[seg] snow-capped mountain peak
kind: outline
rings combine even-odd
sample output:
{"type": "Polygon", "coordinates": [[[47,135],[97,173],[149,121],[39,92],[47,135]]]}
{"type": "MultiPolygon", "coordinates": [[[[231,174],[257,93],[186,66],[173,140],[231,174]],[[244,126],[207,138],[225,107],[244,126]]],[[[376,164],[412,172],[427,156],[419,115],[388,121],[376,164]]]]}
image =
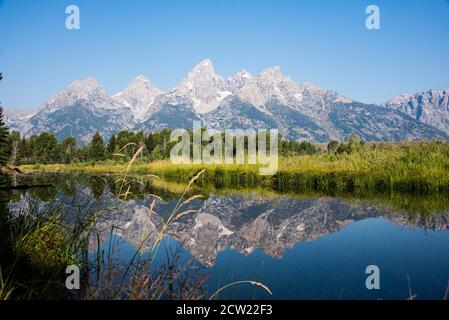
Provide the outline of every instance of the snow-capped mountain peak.
{"type": "Polygon", "coordinates": [[[234,93],[238,90],[245,86],[246,84],[250,83],[254,83],[255,81],[254,77],[247,71],[244,69],[239,72],[235,74],[231,77],[227,79],[226,84],[228,90],[234,93]]]}
{"type": "Polygon", "coordinates": [[[214,66],[213,65],[212,61],[208,58],[206,58],[195,66],[192,71],[193,72],[202,72],[204,71],[209,72],[215,74],[214,66]]]}
{"type": "Polygon", "coordinates": [[[88,143],[96,130],[100,131],[106,139],[122,130],[158,131],[164,128],[191,128],[194,121],[202,121],[209,128],[224,130],[231,128],[252,129],[277,128],[286,139],[322,141],[333,139],[345,139],[353,131],[366,140],[449,139],[449,90],[431,90],[413,95],[403,95],[380,106],[359,103],[350,100],[333,91],[307,83],[297,83],[282,73],[280,67],[270,67],[254,77],[244,69],[226,80],[217,74],[210,59],[205,59],[193,68],[177,87],[166,93],[154,86],[146,76],[138,76],[122,91],[111,97],[95,78],[90,77],[73,83],[65,90],[48,99],[36,114],[7,114],[8,125],[27,136],[47,131],[55,133],[58,139],[73,135],[83,143],[88,143]]]}
{"type": "Polygon", "coordinates": [[[240,99],[264,110],[264,106],[271,101],[272,98],[275,97],[282,102],[286,101],[280,88],[280,84],[283,82],[285,88],[285,83],[291,84],[289,85],[294,87],[294,82],[290,80],[290,78],[283,76],[280,68],[276,66],[262,71],[259,76],[255,78],[245,71],[240,72],[233,77],[229,82],[231,87],[235,92],[235,93],[240,99]]]}
{"type": "Polygon", "coordinates": [[[280,80],[284,77],[281,70],[279,66],[274,66],[272,67],[271,67],[262,71],[259,77],[259,78],[264,79],[268,79],[272,81],[276,81],[280,80]]]}
{"type": "Polygon", "coordinates": [[[151,83],[151,81],[145,76],[139,75],[122,91],[113,96],[112,99],[121,105],[130,109],[134,118],[139,121],[143,120],[148,112],[150,107],[158,96],[164,93],[163,91],[151,83]]]}
{"type": "Polygon", "coordinates": [[[79,101],[84,101],[95,107],[104,108],[114,108],[114,106],[106,91],[95,78],[89,76],[87,79],[76,81],[63,91],[51,97],[43,103],[41,110],[47,113],[51,113],[63,107],[71,106],[79,101]]]}
{"type": "Polygon", "coordinates": [[[199,113],[203,114],[211,111],[218,107],[222,100],[232,92],[227,91],[224,78],[216,74],[212,63],[210,59],[205,59],[193,68],[189,73],[185,79],[183,79],[172,94],[180,96],[184,96],[189,99],[194,109],[199,113]]]}

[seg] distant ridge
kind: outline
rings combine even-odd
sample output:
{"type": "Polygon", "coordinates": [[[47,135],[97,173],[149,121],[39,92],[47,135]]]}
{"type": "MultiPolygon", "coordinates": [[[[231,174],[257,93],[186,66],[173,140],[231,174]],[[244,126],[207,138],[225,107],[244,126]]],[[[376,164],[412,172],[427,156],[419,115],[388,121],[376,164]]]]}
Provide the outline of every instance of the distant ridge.
{"type": "Polygon", "coordinates": [[[6,121],[11,128],[29,136],[45,131],[53,132],[59,139],[72,135],[84,143],[88,142],[95,131],[99,130],[105,138],[122,130],[136,130],[153,131],[165,128],[192,128],[193,121],[201,120],[205,127],[221,130],[239,128],[244,129],[277,128],[285,138],[293,140],[307,140],[317,142],[325,142],[333,139],[344,140],[353,132],[368,141],[381,141],[449,139],[449,90],[431,90],[413,95],[403,95],[379,105],[365,104],[351,100],[332,90],[317,87],[309,83],[296,83],[290,77],[283,75],[279,67],[271,67],[254,76],[243,70],[228,79],[216,74],[211,60],[205,59],[193,68],[183,80],[173,89],[165,92],[156,87],[149,78],[140,75],[119,93],[110,96],[97,80],[92,77],[74,82],[65,90],[51,97],[35,112],[28,113],[12,110],[6,111],[6,121]]]}

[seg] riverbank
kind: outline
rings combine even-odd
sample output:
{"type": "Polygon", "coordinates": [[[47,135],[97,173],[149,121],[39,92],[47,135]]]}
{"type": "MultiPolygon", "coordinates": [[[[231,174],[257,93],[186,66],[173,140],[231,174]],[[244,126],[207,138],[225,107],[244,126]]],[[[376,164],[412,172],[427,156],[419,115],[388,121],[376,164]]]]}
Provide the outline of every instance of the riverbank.
{"type": "MultiPolygon", "coordinates": [[[[357,152],[338,154],[325,152],[312,155],[279,158],[279,168],[273,176],[263,176],[259,174],[259,165],[174,165],[167,161],[158,161],[150,163],[136,162],[128,168],[130,173],[149,174],[154,174],[165,180],[176,182],[186,182],[200,170],[207,170],[197,182],[199,186],[209,186],[217,188],[226,187],[262,187],[273,190],[303,193],[309,191],[323,192],[327,194],[379,192],[400,192],[416,194],[422,194],[445,193],[449,192],[449,142],[419,142],[421,143],[398,144],[388,143],[364,145],[357,152]]],[[[34,165],[20,166],[20,170],[26,173],[35,172],[51,172],[107,174],[123,174],[127,169],[127,164],[110,162],[67,164],[34,165]]]]}

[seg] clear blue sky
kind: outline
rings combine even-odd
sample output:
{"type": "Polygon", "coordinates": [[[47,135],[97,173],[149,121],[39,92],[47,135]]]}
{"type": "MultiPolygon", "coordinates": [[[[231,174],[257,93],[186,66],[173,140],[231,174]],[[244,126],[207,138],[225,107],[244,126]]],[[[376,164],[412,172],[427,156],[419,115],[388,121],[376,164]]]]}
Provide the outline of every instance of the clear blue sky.
{"type": "Polygon", "coordinates": [[[116,93],[139,74],[145,74],[160,88],[169,89],[175,86],[195,64],[205,58],[212,58],[217,72],[227,77],[244,68],[255,75],[268,66],[278,65],[297,82],[311,82],[319,86],[335,90],[353,99],[365,102],[379,102],[405,92],[412,93],[433,88],[449,89],[449,0],[392,0],[388,1],[326,0],[295,1],[291,0],[165,0],[155,1],[133,0],[0,0],[0,68],[5,78],[0,84],[0,100],[6,108],[36,108],[48,97],[63,89],[75,80],[95,76],[110,94],[116,93]],[[365,7],[370,4],[379,5],[381,12],[381,31],[370,31],[365,28],[365,7]],[[81,12],[81,29],[73,31],[65,29],[65,7],[70,4],[78,5],[81,12]]]}

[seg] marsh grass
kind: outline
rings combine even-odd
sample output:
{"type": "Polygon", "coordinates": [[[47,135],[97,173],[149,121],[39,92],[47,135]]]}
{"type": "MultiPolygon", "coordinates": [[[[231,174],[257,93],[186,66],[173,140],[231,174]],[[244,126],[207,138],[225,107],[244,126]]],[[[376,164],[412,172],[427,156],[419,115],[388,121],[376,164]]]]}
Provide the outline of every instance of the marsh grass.
{"type": "MultiPolygon", "coordinates": [[[[355,151],[348,153],[335,154],[328,152],[323,152],[315,154],[290,157],[280,157],[278,171],[272,176],[265,176],[259,175],[259,165],[174,165],[167,161],[158,161],[148,164],[136,159],[127,169],[129,173],[154,174],[165,180],[176,182],[186,182],[202,169],[208,169],[198,180],[196,184],[203,187],[209,187],[222,188],[231,186],[253,188],[262,186],[273,191],[302,193],[313,192],[319,192],[331,195],[398,192],[417,195],[434,194],[449,194],[449,142],[436,142],[383,143],[365,144],[355,151]]],[[[58,165],[24,166],[19,168],[25,172],[79,172],[102,173],[123,173],[123,165],[112,161],[98,163],[93,167],[87,164],[58,165]]]]}
{"type": "Polygon", "coordinates": [[[80,254],[87,245],[87,237],[86,232],[87,224],[81,225],[74,228],[68,227],[61,214],[61,208],[53,204],[42,207],[32,202],[12,212],[3,211],[2,215],[0,240],[1,244],[1,262],[0,299],[55,299],[65,295],[64,281],[60,281],[64,278],[65,268],[69,265],[74,264],[83,265],[80,254]]]}
{"type": "MultiPolygon", "coordinates": [[[[207,172],[198,183],[202,185],[211,185],[217,187],[234,185],[239,186],[253,187],[259,185],[277,191],[302,193],[310,191],[316,191],[333,194],[373,192],[388,192],[393,191],[416,194],[447,193],[449,189],[449,142],[428,142],[407,145],[379,144],[365,146],[358,151],[350,154],[338,154],[324,153],[312,155],[307,155],[280,159],[278,172],[272,176],[260,176],[257,166],[218,165],[206,166],[207,172]]],[[[192,171],[199,170],[201,166],[170,165],[165,162],[151,164],[152,170],[162,178],[175,181],[179,181],[186,176],[192,176],[192,171]]]]}
{"type": "MultiPolygon", "coordinates": [[[[354,194],[348,193],[336,195],[332,195],[322,192],[315,192],[311,191],[303,193],[287,192],[281,192],[268,189],[260,186],[252,188],[240,187],[234,187],[216,188],[212,186],[204,187],[195,186],[194,193],[211,194],[225,196],[237,195],[247,197],[257,196],[266,199],[276,200],[282,197],[286,197],[305,200],[310,199],[337,198],[356,205],[361,204],[371,204],[377,207],[386,209],[386,211],[392,211],[405,217],[409,220],[411,225],[417,222],[418,218],[423,222],[432,217],[433,215],[449,211],[449,197],[443,194],[431,195],[412,195],[395,192],[387,193],[377,193],[379,192],[354,194]]],[[[175,195],[180,193],[186,188],[186,184],[158,179],[153,179],[151,182],[156,188],[175,195]]]]}
{"type": "Polygon", "coordinates": [[[272,295],[272,293],[270,289],[265,285],[262,283],[258,281],[250,280],[243,280],[241,281],[237,281],[233,282],[221,287],[214,292],[209,298],[209,300],[212,300],[217,296],[224,290],[237,285],[244,284],[249,284],[256,287],[260,287],[271,295],[272,295]]]}
{"type": "MultiPolygon", "coordinates": [[[[113,240],[109,243],[109,253],[101,252],[98,231],[95,227],[98,214],[93,214],[90,219],[77,221],[76,225],[71,227],[65,226],[61,208],[46,208],[38,214],[29,208],[17,215],[2,215],[1,243],[2,257],[8,257],[7,264],[2,262],[0,266],[0,298],[58,298],[72,296],[63,288],[64,270],[69,263],[83,266],[83,291],[74,298],[103,299],[199,299],[205,297],[204,283],[207,276],[198,271],[193,263],[180,264],[179,250],[169,251],[164,240],[170,225],[183,217],[194,214],[195,210],[184,208],[191,202],[202,197],[199,192],[204,189],[225,190],[234,188],[240,190],[263,190],[266,194],[274,196],[287,192],[303,196],[337,196],[354,201],[380,201],[410,213],[425,214],[447,210],[449,187],[449,144],[445,142],[425,142],[405,144],[367,144],[351,154],[324,153],[286,158],[281,158],[278,172],[272,176],[260,176],[258,166],[242,165],[173,165],[167,161],[159,161],[149,164],[143,162],[139,159],[140,147],[128,162],[113,161],[91,164],[21,166],[23,172],[51,172],[110,173],[120,175],[116,181],[119,185],[118,196],[120,200],[125,201],[134,195],[133,184],[143,184],[134,174],[144,174],[154,182],[162,185],[180,195],[175,207],[167,219],[144,237],[129,263],[119,264],[114,256],[115,245],[113,240]],[[154,271],[154,262],[162,246],[165,250],[165,263],[154,271]],[[89,258],[89,243],[96,242],[97,249],[93,260],[89,258]]],[[[214,298],[223,290],[244,283],[265,288],[261,282],[243,280],[220,287],[210,298],[214,298]]],[[[148,219],[154,214],[158,203],[163,201],[162,197],[151,194],[152,200],[148,210],[148,219]]],[[[110,231],[110,240],[114,238],[118,228],[112,224],[110,231]]]]}
{"type": "MultiPolygon", "coordinates": [[[[19,208],[8,210],[8,194],[1,200],[2,208],[0,235],[1,246],[0,277],[0,299],[128,299],[200,299],[205,297],[204,281],[208,276],[192,261],[180,262],[181,249],[172,250],[166,246],[167,231],[172,223],[196,211],[184,210],[185,206],[203,196],[194,195],[186,199],[189,189],[203,172],[199,172],[189,182],[187,187],[179,198],[177,204],[168,218],[144,236],[133,257],[129,262],[122,262],[117,256],[117,231],[124,232],[112,222],[106,252],[101,243],[97,222],[103,216],[116,211],[112,207],[101,210],[93,206],[93,212],[79,216],[76,220],[68,223],[65,216],[64,204],[53,201],[42,207],[35,203],[27,201],[19,208]],[[65,268],[73,263],[81,268],[81,290],[69,291],[65,289],[65,268]],[[165,255],[165,261],[160,265],[153,265],[162,245],[165,251],[158,255],[165,255]]],[[[120,186],[117,194],[119,201],[125,202],[133,194],[132,185],[142,183],[129,172],[142,151],[141,146],[127,164],[121,166],[120,177],[114,182],[120,186]]],[[[148,210],[148,220],[153,215],[159,201],[164,201],[161,197],[150,193],[152,200],[148,210]]],[[[73,200],[70,206],[77,206],[80,211],[86,212],[86,206],[77,204],[73,200]]]]}
{"type": "MultiPolygon", "coordinates": [[[[203,284],[206,277],[198,272],[192,260],[184,264],[179,264],[180,250],[171,251],[164,245],[166,262],[156,272],[152,271],[154,262],[157,257],[159,247],[165,242],[163,241],[170,224],[184,216],[196,211],[194,210],[182,210],[182,208],[195,199],[200,198],[202,195],[196,195],[184,201],[184,197],[188,192],[190,187],[202,173],[201,171],[191,180],[179,199],[177,204],[168,218],[144,236],[130,261],[124,264],[113,263],[114,243],[109,243],[108,262],[96,268],[105,270],[97,279],[96,283],[90,285],[84,296],[95,299],[99,298],[104,299],[201,299],[203,294],[203,284]],[[149,253],[144,249],[150,247],[149,253]]],[[[127,164],[120,178],[115,181],[120,184],[118,198],[125,202],[132,193],[131,189],[132,183],[142,183],[130,174],[130,170],[144,148],[140,146],[127,164]]],[[[152,200],[147,212],[149,222],[155,211],[158,201],[164,202],[162,198],[154,194],[149,194],[152,200]]],[[[114,235],[114,225],[111,229],[110,240],[114,235]]],[[[152,175],[148,175],[153,179],[158,177],[152,175]]]]}

